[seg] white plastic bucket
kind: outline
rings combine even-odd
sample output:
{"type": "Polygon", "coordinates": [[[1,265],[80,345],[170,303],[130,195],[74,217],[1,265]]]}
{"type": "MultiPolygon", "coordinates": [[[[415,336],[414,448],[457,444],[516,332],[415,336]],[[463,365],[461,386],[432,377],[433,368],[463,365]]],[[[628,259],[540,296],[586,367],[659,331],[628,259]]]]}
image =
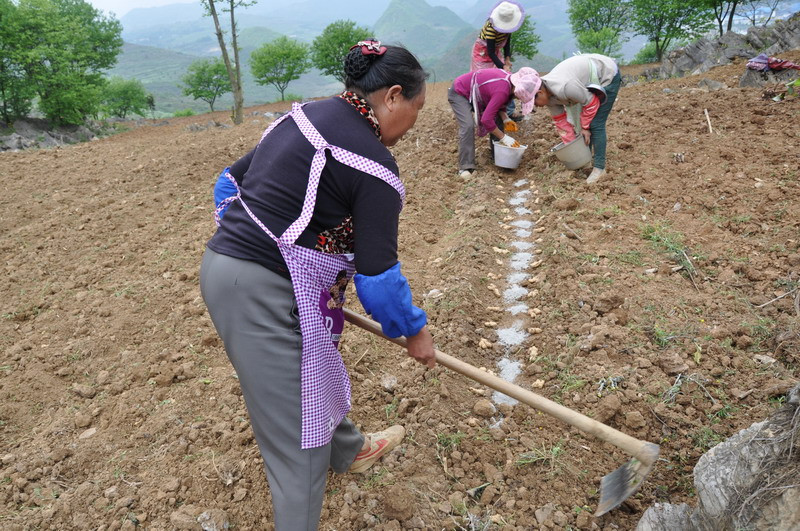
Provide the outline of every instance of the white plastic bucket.
{"type": "Polygon", "coordinates": [[[527,148],[526,144],[519,147],[509,147],[495,141],[493,142],[494,150],[494,161],[496,166],[509,169],[515,169],[519,166],[522,156],[527,148]]]}
{"type": "Polygon", "coordinates": [[[590,147],[586,145],[583,136],[579,135],[576,139],[566,144],[560,143],[552,148],[551,150],[556,156],[568,169],[573,170],[581,168],[592,161],[592,155],[590,147]]]}

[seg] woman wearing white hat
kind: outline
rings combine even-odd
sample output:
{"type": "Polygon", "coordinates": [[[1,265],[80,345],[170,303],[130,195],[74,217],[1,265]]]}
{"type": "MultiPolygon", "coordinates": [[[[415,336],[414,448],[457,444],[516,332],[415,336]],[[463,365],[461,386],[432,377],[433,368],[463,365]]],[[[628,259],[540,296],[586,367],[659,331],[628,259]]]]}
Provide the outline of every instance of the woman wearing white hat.
{"type": "Polygon", "coordinates": [[[511,34],[519,29],[524,21],[525,15],[524,8],[517,2],[510,0],[502,0],[492,10],[473,47],[472,54],[471,71],[479,70],[487,68],[498,68],[511,71],[511,34]]]}

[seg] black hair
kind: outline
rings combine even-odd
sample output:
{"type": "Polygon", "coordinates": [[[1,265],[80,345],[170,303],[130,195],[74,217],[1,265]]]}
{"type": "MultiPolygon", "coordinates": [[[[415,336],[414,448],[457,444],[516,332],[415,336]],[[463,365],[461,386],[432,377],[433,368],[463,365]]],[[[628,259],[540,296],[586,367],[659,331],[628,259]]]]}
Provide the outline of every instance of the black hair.
{"type": "Polygon", "coordinates": [[[349,51],[344,61],[345,85],[347,90],[355,92],[363,97],[375,91],[395,85],[399,85],[402,89],[403,96],[407,99],[412,99],[420,93],[428,76],[414,55],[404,47],[387,45],[386,52],[382,55],[373,54],[364,55],[360,47],[356,47],[349,51]]]}

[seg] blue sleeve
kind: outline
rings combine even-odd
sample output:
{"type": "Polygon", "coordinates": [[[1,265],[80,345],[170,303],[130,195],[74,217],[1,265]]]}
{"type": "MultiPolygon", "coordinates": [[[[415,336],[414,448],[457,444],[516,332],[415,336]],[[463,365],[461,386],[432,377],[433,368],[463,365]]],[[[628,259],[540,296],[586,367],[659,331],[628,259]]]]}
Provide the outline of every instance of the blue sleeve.
{"type": "Polygon", "coordinates": [[[411,291],[406,278],[400,272],[400,262],[380,274],[372,276],[356,274],[354,278],[354,282],[358,296],[366,312],[381,324],[383,332],[386,336],[393,338],[401,336],[411,337],[416,335],[427,324],[427,316],[425,311],[413,305],[411,291]]]}
{"type": "MultiPolygon", "coordinates": [[[[220,174],[215,184],[213,192],[215,208],[225,199],[236,194],[237,192],[236,188],[232,182],[224,175],[231,168],[226,167],[220,174]]],[[[222,216],[224,213],[224,209],[220,214],[222,216]]]]}

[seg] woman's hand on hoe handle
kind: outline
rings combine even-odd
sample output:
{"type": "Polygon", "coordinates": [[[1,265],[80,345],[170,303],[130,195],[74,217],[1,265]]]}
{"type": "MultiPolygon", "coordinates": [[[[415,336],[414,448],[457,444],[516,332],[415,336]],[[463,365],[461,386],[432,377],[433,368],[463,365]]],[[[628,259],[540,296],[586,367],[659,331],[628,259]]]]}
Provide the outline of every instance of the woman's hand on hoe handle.
{"type": "Polygon", "coordinates": [[[408,355],[429,368],[433,368],[436,364],[435,353],[432,336],[427,327],[425,325],[415,336],[407,337],[406,340],[408,355]]]}

